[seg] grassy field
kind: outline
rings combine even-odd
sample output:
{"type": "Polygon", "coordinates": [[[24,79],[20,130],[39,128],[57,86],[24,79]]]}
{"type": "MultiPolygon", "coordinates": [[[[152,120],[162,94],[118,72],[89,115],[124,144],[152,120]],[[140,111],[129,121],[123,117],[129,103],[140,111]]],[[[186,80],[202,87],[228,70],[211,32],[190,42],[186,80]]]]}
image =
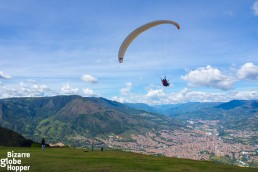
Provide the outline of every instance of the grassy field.
{"type": "MultiPolygon", "coordinates": [[[[6,158],[8,151],[20,152],[25,153],[30,153],[31,157],[29,158],[20,158],[22,162],[22,165],[26,165],[30,166],[30,171],[41,172],[51,172],[66,171],[85,172],[89,171],[108,172],[124,172],[128,171],[132,172],[145,171],[159,171],[166,172],[164,171],[179,172],[247,172],[257,172],[258,169],[250,168],[245,168],[234,166],[225,165],[213,163],[205,161],[199,161],[180,159],[145,155],[113,150],[107,150],[103,152],[97,151],[93,151],[93,152],[82,149],[64,148],[51,148],[47,149],[43,153],[40,148],[0,147],[0,159],[6,158]]],[[[6,171],[6,168],[0,167],[0,171],[6,171]]]]}

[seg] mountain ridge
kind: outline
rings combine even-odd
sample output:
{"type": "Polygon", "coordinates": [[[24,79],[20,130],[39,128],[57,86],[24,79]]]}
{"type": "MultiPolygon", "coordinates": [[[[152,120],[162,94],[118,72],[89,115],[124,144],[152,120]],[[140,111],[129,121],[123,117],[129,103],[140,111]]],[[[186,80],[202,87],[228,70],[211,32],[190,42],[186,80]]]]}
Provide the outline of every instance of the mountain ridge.
{"type": "Polygon", "coordinates": [[[122,135],[129,138],[131,133],[144,134],[149,131],[156,130],[168,129],[172,130],[186,127],[186,121],[195,119],[208,120],[219,120],[219,125],[227,129],[258,131],[258,100],[233,100],[228,102],[202,103],[189,103],[173,105],[151,106],[143,104],[123,104],[115,101],[111,101],[104,98],[92,97],[84,97],[73,95],[71,96],[64,96],[25,98],[12,98],[0,100],[0,126],[14,130],[26,137],[38,141],[43,137],[49,138],[51,142],[63,141],[67,144],[72,142],[75,138],[83,140],[98,137],[107,137],[111,135],[122,135]]]}
{"type": "Polygon", "coordinates": [[[18,132],[31,139],[38,140],[43,137],[48,138],[51,142],[62,141],[66,143],[70,142],[76,138],[81,140],[96,137],[106,137],[111,134],[128,136],[132,133],[145,133],[152,130],[159,129],[170,129],[183,127],[182,123],[169,117],[160,115],[153,113],[148,113],[142,110],[136,110],[118,102],[108,100],[103,98],[74,96],[56,96],[52,97],[20,98],[0,99],[0,114],[2,114],[0,120],[0,125],[18,132]]]}
{"type": "MultiPolygon", "coordinates": [[[[154,112],[162,113],[166,115],[171,116],[177,119],[186,120],[196,119],[207,120],[219,120],[220,122],[219,124],[226,128],[231,129],[241,130],[245,130],[258,131],[258,100],[232,100],[228,102],[213,102],[209,103],[191,102],[181,104],[163,105],[160,106],[165,108],[159,111],[159,106],[151,106],[148,109],[154,108],[154,112]]],[[[132,104],[129,106],[138,107],[132,104]]],[[[145,106],[140,106],[143,107],[145,106]]]]}

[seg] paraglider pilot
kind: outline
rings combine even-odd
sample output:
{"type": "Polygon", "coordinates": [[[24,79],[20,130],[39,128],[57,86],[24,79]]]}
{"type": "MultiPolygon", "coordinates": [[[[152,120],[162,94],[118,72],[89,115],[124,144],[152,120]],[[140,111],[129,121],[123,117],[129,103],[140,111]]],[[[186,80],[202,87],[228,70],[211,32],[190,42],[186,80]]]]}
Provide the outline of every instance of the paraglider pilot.
{"type": "Polygon", "coordinates": [[[168,80],[167,80],[165,75],[164,79],[161,79],[162,85],[166,87],[168,87],[170,84],[168,80]]]}

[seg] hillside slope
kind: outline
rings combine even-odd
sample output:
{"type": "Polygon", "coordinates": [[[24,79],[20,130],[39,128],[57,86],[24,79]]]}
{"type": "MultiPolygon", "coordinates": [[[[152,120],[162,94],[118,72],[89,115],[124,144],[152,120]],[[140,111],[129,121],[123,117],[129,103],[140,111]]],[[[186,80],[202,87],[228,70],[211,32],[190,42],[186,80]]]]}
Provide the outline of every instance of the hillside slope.
{"type": "MultiPolygon", "coordinates": [[[[43,171],[48,172],[56,171],[54,172],[65,171],[85,171],[98,172],[102,171],[109,172],[130,172],[128,171],[147,172],[151,171],[156,172],[187,172],[255,172],[258,170],[254,168],[244,168],[230,165],[226,165],[204,161],[197,161],[185,159],[163,157],[146,155],[126,152],[113,150],[104,150],[104,152],[96,151],[90,151],[83,149],[59,148],[54,148],[46,149],[46,152],[42,152],[39,148],[35,149],[29,148],[26,149],[22,148],[12,148],[13,152],[23,152],[30,153],[32,158],[26,158],[22,159],[22,164],[31,165],[30,171],[34,172],[43,171]]],[[[10,148],[0,147],[0,157],[6,157],[6,151],[10,149],[10,148]]],[[[5,169],[0,167],[0,171],[5,169]]]]}
{"type": "Polygon", "coordinates": [[[79,142],[85,143],[85,138],[100,137],[108,137],[110,134],[128,136],[132,133],[146,133],[147,131],[163,129],[174,129],[183,127],[182,123],[169,117],[146,112],[141,110],[136,110],[120,103],[102,98],[94,98],[75,96],[57,96],[53,97],[23,98],[13,98],[0,100],[0,126],[12,129],[31,139],[38,140],[43,137],[48,138],[48,141],[55,142],[63,141],[63,142],[68,143],[79,144],[79,142]]]}
{"type": "Polygon", "coordinates": [[[0,128],[0,145],[3,146],[9,146],[26,147],[30,147],[34,142],[32,140],[24,138],[23,136],[11,130],[1,127],[0,128]]]}

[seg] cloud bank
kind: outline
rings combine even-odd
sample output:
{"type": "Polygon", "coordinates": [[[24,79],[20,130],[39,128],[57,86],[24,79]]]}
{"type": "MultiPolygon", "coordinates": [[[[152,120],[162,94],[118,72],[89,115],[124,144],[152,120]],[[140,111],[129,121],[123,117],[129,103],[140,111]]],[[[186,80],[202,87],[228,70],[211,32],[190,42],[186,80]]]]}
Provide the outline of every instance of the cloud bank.
{"type": "Polygon", "coordinates": [[[258,80],[258,66],[250,62],[243,64],[239,69],[235,70],[235,72],[236,73],[230,74],[226,71],[223,72],[217,68],[213,67],[209,65],[205,67],[200,67],[196,69],[191,71],[185,75],[180,77],[185,81],[186,81],[189,87],[204,87],[213,88],[225,91],[232,89],[233,89],[235,83],[242,80],[254,80],[252,81],[258,80]]]}
{"type": "Polygon", "coordinates": [[[79,89],[77,88],[73,88],[69,85],[71,84],[66,83],[62,85],[61,89],[61,93],[67,95],[74,95],[79,93],[79,89]]]}
{"type": "MultiPolygon", "coordinates": [[[[248,62],[229,72],[227,70],[223,71],[218,68],[210,66],[195,68],[180,78],[190,87],[184,86],[180,88],[176,86],[172,88],[165,88],[159,85],[151,84],[143,88],[135,87],[133,82],[126,82],[122,88],[112,88],[113,84],[110,87],[114,93],[111,98],[107,97],[106,98],[121,102],[156,104],[169,104],[189,102],[222,102],[229,101],[233,99],[258,99],[257,83],[252,81],[258,81],[258,66],[253,63],[248,62]],[[245,80],[245,88],[238,88],[232,89],[236,83],[245,80]],[[209,89],[197,88],[201,87],[216,88],[214,89],[209,89]],[[247,85],[249,81],[250,85],[247,85]]],[[[98,97],[102,95],[96,93],[94,89],[90,88],[83,88],[84,85],[82,81],[76,84],[76,83],[71,84],[67,82],[62,84],[58,87],[54,87],[52,88],[45,84],[41,84],[33,80],[28,80],[15,83],[11,80],[4,80],[0,82],[0,98],[21,97],[36,97],[43,96],[66,95],[79,95],[87,97],[98,97]]]]}
{"type": "Polygon", "coordinates": [[[223,74],[219,69],[211,67],[209,65],[205,67],[199,67],[198,69],[190,71],[189,73],[181,77],[183,80],[187,81],[189,86],[192,87],[207,87],[219,89],[224,90],[228,90],[232,88],[234,83],[236,82],[235,78],[231,76],[223,74]]]}
{"type": "Polygon", "coordinates": [[[176,92],[171,92],[167,93],[164,89],[150,89],[144,94],[137,94],[129,92],[125,95],[116,96],[112,97],[112,100],[117,101],[123,103],[144,103],[152,105],[163,104],[172,104],[190,102],[226,102],[235,99],[241,99],[245,100],[252,99],[257,99],[258,97],[258,91],[256,90],[252,90],[228,92],[214,92],[196,91],[186,88],[183,89],[176,92]]]}
{"type": "Polygon", "coordinates": [[[37,97],[48,96],[52,96],[57,94],[54,90],[50,89],[47,85],[43,84],[40,84],[33,80],[28,80],[25,82],[19,82],[18,85],[13,86],[11,87],[3,85],[5,84],[0,84],[0,98],[21,97],[37,97]]]}
{"type": "Polygon", "coordinates": [[[258,66],[257,66],[252,63],[245,63],[245,64],[241,66],[241,67],[238,71],[237,75],[239,79],[255,80],[258,80],[258,66]]]}

